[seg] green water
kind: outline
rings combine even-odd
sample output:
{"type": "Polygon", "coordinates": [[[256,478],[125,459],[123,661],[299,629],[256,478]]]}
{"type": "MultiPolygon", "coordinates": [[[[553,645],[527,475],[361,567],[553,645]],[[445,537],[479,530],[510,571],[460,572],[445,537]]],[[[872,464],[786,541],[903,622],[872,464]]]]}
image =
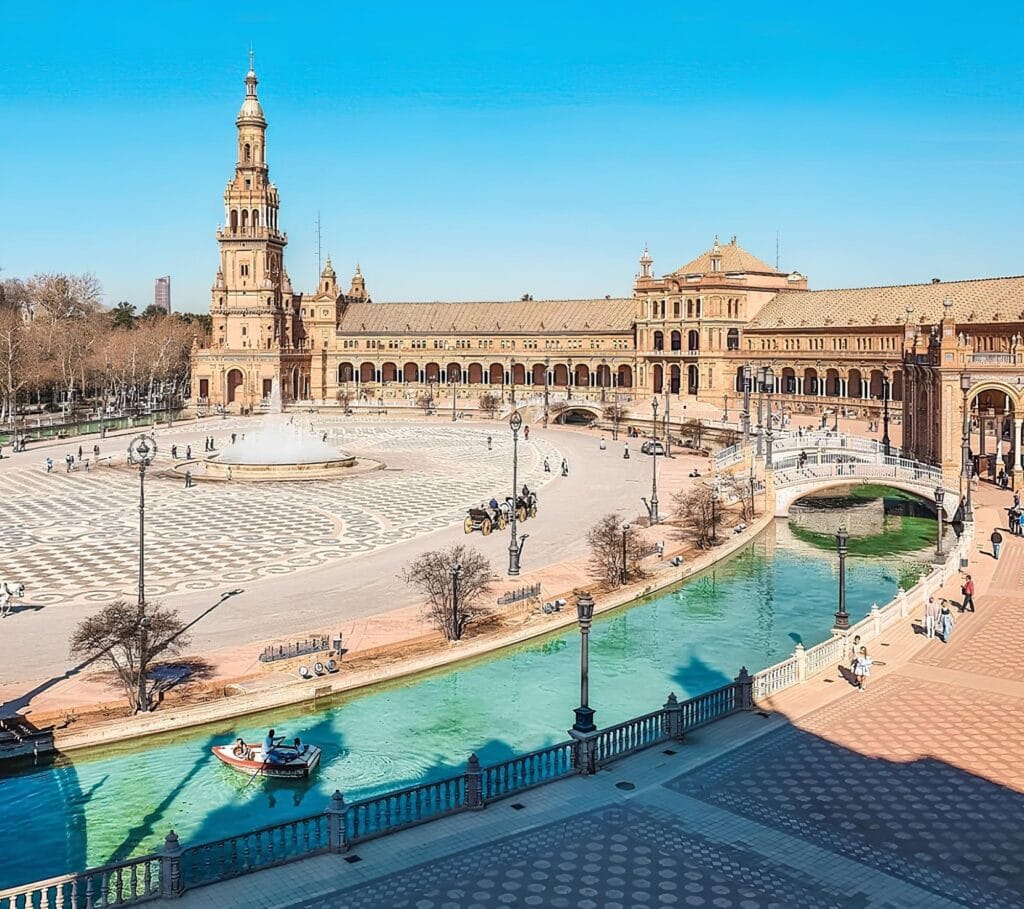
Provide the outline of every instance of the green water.
{"type": "MultiPolygon", "coordinates": [[[[157,849],[172,826],[186,845],[323,810],[333,789],[341,789],[349,800],[460,771],[472,750],[487,764],[566,739],[578,693],[579,637],[574,629],[459,666],[342,697],[326,705],[297,707],[149,739],[141,743],[72,753],[50,767],[25,768],[0,778],[0,888],[157,849]],[[324,747],[323,764],[307,784],[248,780],[212,758],[210,746],[240,736],[260,738],[269,727],[324,747]]],[[[753,672],[786,657],[798,641],[810,646],[826,638],[833,619],[837,583],[835,553],[800,542],[776,545],[773,527],[729,561],[673,590],[595,620],[591,641],[591,702],[599,725],[608,725],[659,707],[672,690],[682,699],[731,681],[743,664],[753,672]]],[[[912,549],[910,541],[921,538],[916,524],[895,519],[868,554],[853,553],[848,561],[848,602],[855,620],[894,595],[901,573],[928,556],[912,549]]]]}

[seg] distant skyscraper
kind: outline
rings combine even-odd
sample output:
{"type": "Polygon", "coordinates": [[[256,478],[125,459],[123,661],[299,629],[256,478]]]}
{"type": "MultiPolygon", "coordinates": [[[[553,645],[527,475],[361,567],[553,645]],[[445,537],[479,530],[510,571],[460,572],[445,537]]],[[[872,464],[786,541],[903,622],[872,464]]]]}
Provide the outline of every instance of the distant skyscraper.
{"type": "Polygon", "coordinates": [[[154,305],[167,313],[171,313],[171,280],[170,276],[164,276],[155,279],[154,296],[154,305]]]}

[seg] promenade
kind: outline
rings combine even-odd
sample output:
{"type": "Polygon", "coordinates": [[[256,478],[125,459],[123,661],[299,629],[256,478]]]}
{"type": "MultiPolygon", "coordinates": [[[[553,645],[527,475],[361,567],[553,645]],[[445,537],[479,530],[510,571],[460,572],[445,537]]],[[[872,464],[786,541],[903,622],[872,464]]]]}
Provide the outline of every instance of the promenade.
{"type": "MultiPolygon", "coordinates": [[[[968,568],[978,585],[978,612],[959,615],[949,645],[922,635],[920,608],[870,645],[876,668],[867,691],[857,692],[837,673],[825,673],[758,705],[760,710],[714,723],[677,743],[616,762],[592,778],[575,777],[541,787],[477,813],[463,814],[359,845],[346,855],[325,855],[187,893],[173,904],[181,907],[284,906],[306,909],[399,909],[488,909],[501,906],[581,907],[585,909],[670,906],[742,907],[1014,907],[1024,905],[1024,779],[1018,757],[1024,745],[1024,632],[1018,616],[1024,601],[1024,541],[1007,535],[1000,561],[991,558],[987,537],[995,525],[1004,526],[1009,495],[985,486],[976,497],[979,526],[968,568]]],[[[959,604],[959,581],[955,577],[941,593],[959,604]]]]}

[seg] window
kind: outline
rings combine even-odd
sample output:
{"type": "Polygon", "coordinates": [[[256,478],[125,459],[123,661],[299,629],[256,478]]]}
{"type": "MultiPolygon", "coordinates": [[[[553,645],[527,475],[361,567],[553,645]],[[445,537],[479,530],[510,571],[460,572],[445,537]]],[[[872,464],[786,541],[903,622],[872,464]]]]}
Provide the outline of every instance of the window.
{"type": "Polygon", "coordinates": [[[734,350],[738,351],[740,348],[739,330],[734,328],[728,330],[727,337],[727,350],[733,351],[734,350]]]}
{"type": "Polygon", "coordinates": [[[239,268],[240,274],[241,276],[245,277],[249,275],[249,264],[241,264],[239,268]]]}
{"type": "Polygon", "coordinates": [[[242,324],[241,329],[241,334],[243,337],[247,335],[247,326],[242,324]]]}
{"type": "Polygon", "coordinates": [[[677,299],[673,301],[672,310],[673,314],[673,318],[680,318],[680,301],[677,299]]]}

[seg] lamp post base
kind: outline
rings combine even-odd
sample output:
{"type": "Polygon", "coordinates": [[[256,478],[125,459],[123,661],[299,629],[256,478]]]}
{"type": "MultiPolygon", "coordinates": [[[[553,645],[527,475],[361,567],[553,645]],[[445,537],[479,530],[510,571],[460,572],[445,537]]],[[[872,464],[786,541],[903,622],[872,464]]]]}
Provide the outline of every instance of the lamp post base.
{"type": "Polygon", "coordinates": [[[849,630],[850,626],[849,614],[845,612],[838,612],[834,614],[835,616],[835,621],[833,627],[833,631],[845,632],[849,630]]]}
{"type": "Polygon", "coordinates": [[[580,733],[589,733],[594,732],[597,728],[593,721],[595,712],[592,708],[580,706],[574,709],[576,720],[573,726],[574,731],[580,733]]]}

